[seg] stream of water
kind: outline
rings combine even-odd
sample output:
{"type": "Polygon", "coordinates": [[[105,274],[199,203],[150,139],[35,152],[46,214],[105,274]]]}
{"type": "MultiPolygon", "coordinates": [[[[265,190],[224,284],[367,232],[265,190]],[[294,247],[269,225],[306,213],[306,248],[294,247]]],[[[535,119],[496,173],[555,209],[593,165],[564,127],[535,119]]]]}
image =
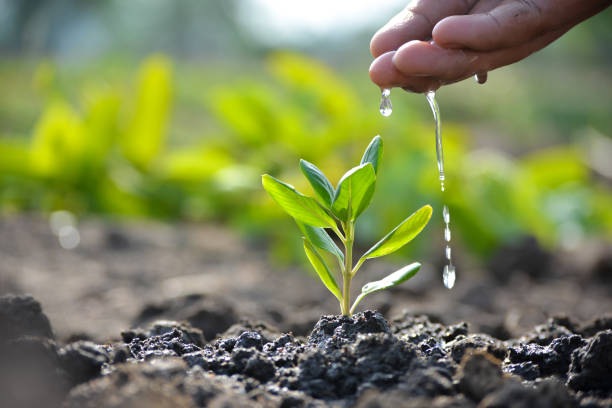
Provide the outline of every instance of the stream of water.
{"type": "MultiPolygon", "coordinates": [[[[435,123],[435,138],[437,165],[442,193],[445,191],[445,184],[444,161],[440,114],[434,91],[428,91],[426,95],[427,100],[432,111],[435,123]]],[[[445,249],[444,249],[447,262],[443,270],[442,276],[445,287],[449,289],[453,288],[456,278],[456,269],[452,262],[451,250],[450,243],[451,239],[450,220],[450,213],[446,203],[443,207],[443,219],[445,226],[444,231],[445,249]]],[[[380,107],[380,113],[386,117],[390,116],[392,112],[392,106],[390,98],[390,89],[383,89],[382,92],[380,107]]],[[[485,73],[483,82],[486,81],[486,73],[485,73]]]]}

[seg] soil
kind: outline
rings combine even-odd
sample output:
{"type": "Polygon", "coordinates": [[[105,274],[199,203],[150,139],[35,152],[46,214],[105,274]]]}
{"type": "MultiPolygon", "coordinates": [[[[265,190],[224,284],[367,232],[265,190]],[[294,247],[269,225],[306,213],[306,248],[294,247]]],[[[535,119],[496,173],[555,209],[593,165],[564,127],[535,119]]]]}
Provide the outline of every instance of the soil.
{"type": "MultiPolygon", "coordinates": [[[[598,242],[572,252],[548,253],[527,237],[493,256],[488,272],[460,264],[457,287],[449,292],[441,284],[436,261],[426,263],[417,278],[388,293],[376,294],[362,303],[370,309],[348,317],[328,314],[338,309],[331,295],[312,277],[293,269],[272,267],[261,250],[217,226],[112,223],[93,220],[80,223],[81,244],[74,250],[63,250],[44,219],[30,215],[0,219],[0,407],[498,407],[612,407],[612,250],[598,242]]],[[[393,265],[377,264],[363,268],[367,280],[377,279],[390,271],[393,265]]]]}

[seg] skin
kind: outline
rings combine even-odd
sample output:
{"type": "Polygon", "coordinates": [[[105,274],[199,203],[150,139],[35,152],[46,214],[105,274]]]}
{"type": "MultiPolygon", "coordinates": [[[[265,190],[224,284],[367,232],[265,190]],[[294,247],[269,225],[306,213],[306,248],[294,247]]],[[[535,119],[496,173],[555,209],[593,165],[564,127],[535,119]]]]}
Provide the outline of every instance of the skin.
{"type": "Polygon", "coordinates": [[[484,83],[488,71],[519,61],[551,43],[577,24],[603,10],[612,4],[612,0],[414,0],[401,12],[394,17],[373,36],[370,46],[374,60],[370,67],[370,79],[382,88],[400,87],[409,91],[421,93],[437,89],[443,85],[454,83],[477,74],[480,83],[484,83]]]}

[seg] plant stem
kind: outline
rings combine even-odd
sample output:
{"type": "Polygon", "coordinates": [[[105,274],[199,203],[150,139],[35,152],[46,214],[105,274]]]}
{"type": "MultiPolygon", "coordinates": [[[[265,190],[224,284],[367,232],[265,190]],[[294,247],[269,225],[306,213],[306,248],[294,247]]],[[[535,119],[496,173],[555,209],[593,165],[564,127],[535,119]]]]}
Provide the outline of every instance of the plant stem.
{"type": "Polygon", "coordinates": [[[341,309],[343,315],[350,316],[351,314],[350,310],[351,306],[350,301],[350,293],[352,274],[352,253],[354,237],[354,221],[350,221],[344,225],[344,231],[346,236],[345,247],[345,262],[342,270],[343,284],[343,303],[341,309]]]}

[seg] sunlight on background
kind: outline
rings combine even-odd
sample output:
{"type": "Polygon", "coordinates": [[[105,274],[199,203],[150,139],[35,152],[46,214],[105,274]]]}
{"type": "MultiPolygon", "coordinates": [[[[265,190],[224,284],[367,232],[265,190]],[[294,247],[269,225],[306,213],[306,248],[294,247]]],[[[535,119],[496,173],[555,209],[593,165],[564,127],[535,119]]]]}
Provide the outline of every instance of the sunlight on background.
{"type": "Polygon", "coordinates": [[[294,43],[309,42],[354,34],[365,28],[370,28],[388,19],[399,11],[407,4],[407,0],[390,0],[382,2],[367,0],[314,0],[303,2],[276,0],[246,0],[242,7],[238,9],[240,21],[256,36],[261,40],[270,45],[288,45],[294,43]]]}

